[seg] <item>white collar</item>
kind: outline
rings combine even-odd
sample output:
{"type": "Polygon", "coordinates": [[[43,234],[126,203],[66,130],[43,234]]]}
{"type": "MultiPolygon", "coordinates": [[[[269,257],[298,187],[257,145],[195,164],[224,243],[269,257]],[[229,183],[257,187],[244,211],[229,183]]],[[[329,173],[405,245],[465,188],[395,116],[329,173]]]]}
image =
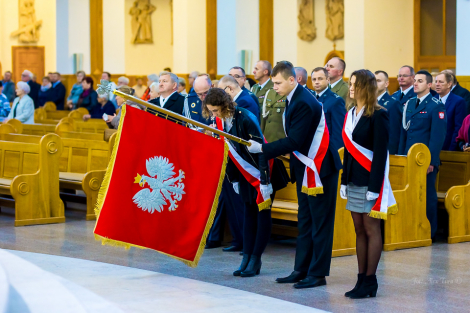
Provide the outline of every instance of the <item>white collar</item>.
{"type": "Polygon", "coordinates": [[[166,103],[168,100],[176,91],[174,91],[174,92],[170,94],[167,98],[162,98],[164,97],[160,96],[160,99],[159,99],[161,107],[163,108],[166,103]]]}
{"type": "Polygon", "coordinates": [[[223,119],[224,125],[224,127],[222,128],[226,129],[226,132],[230,131],[231,127],[232,129],[233,121],[233,116],[229,117],[224,120],[223,119]]]}
{"type": "Polygon", "coordinates": [[[264,88],[266,84],[270,81],[270,78],[267,79],[269,80],[267,80],[262,84],[260,84],[260,90],[264,88]]]}
{"type": "Polygon", "coordinates": [[[342,82],[342,78],[341,78],[335,82],[330,84],[330,88],[334,88],[334,86],[336,86],[341,80],[342,82]]]}
{"type": "Polygon", "coordinates": [[[322,96],[326,91],[328,88],[325,88],[324,90],[319,93],[315,92],[317,94],[318,98],[322,96]]]}
{"type": "Polygon", "coordinates": [[[443,104],[445,104],[450,94],[450,92],[448,93],[443,97],[439,96],[439,98],[443,104]]]}
{"type": "Polygon", "coordinates": [[[427,96],[431,94],[429,93],[427,93],[427,94],[420,98],[419,97],[420,103],[422,103],[427,96]]]}
{"type": "Polygon", "coordinates": [[[405,90],[402,90],[400,87],[400,91],[405,95],[415,86],[411,85],[410,87],[405,90]]]}
{"type": "Polygon", "coordinates": [[[359,112],[357,115],[355,113],[357,109],[357,107],[354,108],[352,112],[352,117],[353,127],[353,131],[356,126],[358,122],[362,116],[365,108],[365,105],[359,112]]]}
{"type": "Polygon", "coordinates": [[[233,98],[234,103],[235,102],[243,91],[243,89],[241,89],[239,93],[233,98]]]}
{"type": "Polygon", "coordinates": [[[294,93],[297,87],[298,87],[298,83],[297,82],[293,90],[287,95],[287,99],[289,102],[290,103],[294,93]]]}
{"type": "Polygon", "coordinates": [[[378,96],[377,101],[380,101],[383,96],[384,96],[387,91],[385,90],[382,94],[378,96]]]}
{"type": "Polygon", "coordinates": [[[452,91],[457,85],[453,85],[453,88],[452,86],[451,91],[452,91]]]}
{"type": "Polygon", "coordinates": [[[308,88],[306,83],[305,85],[304,83],[303,87],[306,88],[308,88]]]}

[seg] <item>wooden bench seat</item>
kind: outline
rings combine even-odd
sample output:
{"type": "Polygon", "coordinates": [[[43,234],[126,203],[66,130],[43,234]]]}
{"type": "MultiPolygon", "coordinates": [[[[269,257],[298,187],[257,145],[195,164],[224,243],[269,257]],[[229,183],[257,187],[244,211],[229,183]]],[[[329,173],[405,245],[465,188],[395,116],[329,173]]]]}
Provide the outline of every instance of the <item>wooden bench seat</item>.
{"type": "MultiPolygon", "coordinates": [[[[63,148],[62,142],[59,136],[55,134],[47,134],[34,143],[29,141],[21,142],[5,141],[7,134],[1,134],[0,143],[0,194],[12,196],[14,200],[15,216],[15,226],[55,223],[65,222],[64,206],[59,194],[59,156],[62,152],[63,148]]],[[[11,206],[11,201],[4,198],[0,200],[0,206],[11,206]]]]}

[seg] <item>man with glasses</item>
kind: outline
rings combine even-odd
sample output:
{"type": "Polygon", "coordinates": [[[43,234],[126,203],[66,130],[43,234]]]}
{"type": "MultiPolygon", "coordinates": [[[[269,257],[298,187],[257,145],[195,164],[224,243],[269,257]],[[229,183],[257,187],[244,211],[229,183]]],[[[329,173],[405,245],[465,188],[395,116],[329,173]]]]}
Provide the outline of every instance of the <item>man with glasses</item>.
{"type": "Polygon", "coordinates": [[[212,83],[209,76],[204,74],[196,77],[193,83],[193,91],[186,95],[184,105],[184,115],[187,117],[207,125],[211,124],[210,120],[203,118],[202,113],[202,102],[210,89],[212,88],[212,83]]]}
{"type": "MultiPolygon", "coordinates": [[[[405,65],[400,68],[397,78],[400,88],[400,89],[393,94],[392,97],[403,105],[412,98],[416,97],[416,94],[413,89],[414,79],[415,75],[414,68],[407,65],[405,65]]],[[[402,113],[404,108],[401,108],[402,113]]]]}
{"type": "Polygon", "coordinates": [[[246,77],[245,70],[241,67],[235,66],[230,69],[230,70],[228,75],[233,77],[237,81],[240,88],[248,93],[255,102],[256,103],[258,103],[258,98],[249,90],[245,87],[246,77]]]}
{"type": "Polygon", "coordinates": [[[258,101],[252,98],[247,90],[242,90],[239,85],[235,77],[229,75],[225,75],[219,82],[218,87],[224,90],[231,97],[238,107],[246,109],[252,113],[256,119],[259,124],[260,121],[260,117],[258,101]]]}

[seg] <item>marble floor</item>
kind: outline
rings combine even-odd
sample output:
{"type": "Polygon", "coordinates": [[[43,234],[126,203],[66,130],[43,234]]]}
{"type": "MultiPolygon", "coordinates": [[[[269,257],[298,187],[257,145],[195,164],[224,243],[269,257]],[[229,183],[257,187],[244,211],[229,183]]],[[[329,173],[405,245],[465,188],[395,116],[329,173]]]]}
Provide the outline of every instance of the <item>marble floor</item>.
{"type": "MultiPolygon", "coordinates": [[[[140,274],[131,280],[137,287],[140,280],[149,286],[148,295],[161,287],[145,280],[165,274],[213,284],[222,290],[222,286],[247,292],[247,296],[253,294],[266,296],[318,309],[335,312],[466,312],[470,306],[469,292],[470,288],[470,243],[452,244],[438,243],[430,247],[384,252],[378,270],[379,290],[377,298],[353,300],[344,297],[344,292],[353,287],[356,278],[357,268],[355,256],[338,257],[332,260],[331,271],[327,286],[303,290],[294,290],[291,285],[281,285],[274,282],[275,278],[289,274],[292,270],[295,251],[295,240],[272,240],[263,256],[263,265],[260,275],[254,278],[233,277],[231,273],[238,267],[241,257],[236,253],[227,253],[217,249],[206,250],[197,268],[190,268],[179,262],[150,250],[133,249],[127,250],[105,246],[94,240],[93,234],[94,222],[84,220],[85,213],[83,206],[70,204],[66,214],[67,222],[63,224],[13,227],[14,211],[3,207],[0,216],[0,248],[61,256],[83,260],[88,260],[123,266],[119,268],[124,271],[128,268],[145,270],[147,274],[140,274]]],[[[31,261],[47,270],[54,269],[54,262],[41,261],[44,256],[35,256],[31,261]]],[[[228,293],[220,299],[229,306],[234,297],[228,293]]],[[[113,269],[112,275],[113,287],[120,278],[113,269]]],[[[72,271],[58,270],[72,278],[72,271]]],[[[80,262],[78,260],[69,260],[64,263],[80,262]]],[[[78,284],[87,280],[79,277],[78,284]]],[[[243,298],[238,298],[237,302],[244,302],[243,298]]],[[[170,303],[176,306],[180,303],[170,303]]]]}

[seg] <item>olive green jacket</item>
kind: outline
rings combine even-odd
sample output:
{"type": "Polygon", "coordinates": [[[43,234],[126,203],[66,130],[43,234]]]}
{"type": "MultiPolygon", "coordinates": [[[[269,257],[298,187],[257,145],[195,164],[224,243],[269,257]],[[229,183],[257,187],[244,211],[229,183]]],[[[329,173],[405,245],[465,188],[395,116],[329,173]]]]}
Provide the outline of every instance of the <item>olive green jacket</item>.
{"type": "Polygon", "coordinates": [[[330,88],[332,91],[338,95],[343,98],[344,101],[346,101],[346,99],[348,91],[348,84],[342,79],[332,88],[330,88]]]}
{"type": "Polygon", "coordinates": [[[265,96],[268,90],[272,89],[274,85],[271,79],[269,79],[269,80],[263,88],[261,90],[261,86],[259,84],[255,84],[251,89],[251,91],[258,99],[259,104],[260,108],[260,113],[261,111],[265,96]]]}
{"type": "Polygon", "coordinates": [[[269,89],[265,94],[261,107],[261,129],[267,142],[272,142],[286,137],[283,124],[283,119],[282,117],[285,110],[286,104],[286,96],[281,96],[273,89],[269,89]]]}

